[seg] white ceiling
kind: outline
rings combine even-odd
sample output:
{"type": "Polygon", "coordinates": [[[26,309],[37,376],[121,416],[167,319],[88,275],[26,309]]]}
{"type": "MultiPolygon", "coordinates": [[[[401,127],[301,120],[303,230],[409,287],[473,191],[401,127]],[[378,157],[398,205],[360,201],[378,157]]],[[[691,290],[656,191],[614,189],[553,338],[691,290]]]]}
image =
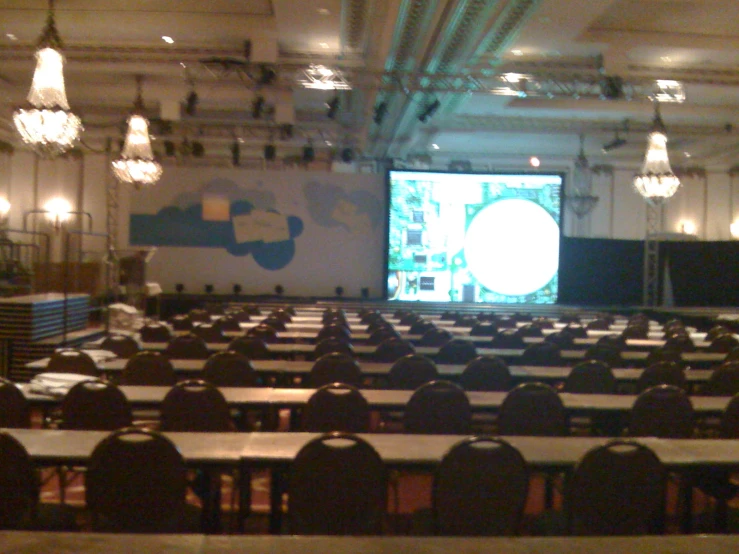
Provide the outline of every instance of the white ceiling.
{"type": "MultiPolygon", "coordinates": [[[[64,43],[66,87],[71,107],[86,123],[85,144],[96,148],[109,137],[117,140],[135,95],[135,75],[143,75],[143,97],[158,140],[202,140],[208,156],[224,160],[235,137],[243,140],[242,156],[260,157],[263,145],[272,138],[280,156],[293,155],[310,139],[322,159],[338,148],[349,146],[366,158],[407,160],[418,154],[431,154],[437,164],[468,158],[475,166],[506,161],[515,166],[538,154],[544,165],[561,166],[574,158],[583,132],[590,162],[639,166],[653,111],[646,93],[655,79],[678,79],[685,85],[686,102],[662,105],[673,165],[733,166],[739,163],[739,4],[734,0],[168,0],[56,0],[56,23],[64,43]],[[354,89],[338,93],[341,105],[335,118],[329,120],[325,103],[337,93],[304,89],[296,82],[310,62],[341,70],[354,89]],[[275,116],[252,117],[251,103],[260,94],[270,107],[295,109],[294,138],[280,142],[275,116]],[[195,116],[182,114],[169,130],[156,125],[163,109],[183,102],[192,85],[200,98],[195,116]],[[528,77],[528,97],[491,95],[504,73],[521,73],[528,77]],[[606,76],[622,78],[627,98],[601,100],[599,82],[606,76]],[[275,84],[259,85],[260,61],[269,61],[279,74],[275,84]],[[604,155],[600,147],[614,138],[617,129],[627,145],[604,155]],[[437,98],[441,107],[423,124],[417,116],[437,98]],[[388,108],[380,124],[373,121],[374,108],[381,103],[388,108]],[[251,40],[251,57],[246,64],[244,41],[251,40]],[[161,36],[170,35],[176,42],[166,45],[161,36]]],[[[47,0],[0,0],[0,137],[17,143],[11,120],[12,109],[23,104],[33,73],[35,43],[45,23],[47,0]]]]}

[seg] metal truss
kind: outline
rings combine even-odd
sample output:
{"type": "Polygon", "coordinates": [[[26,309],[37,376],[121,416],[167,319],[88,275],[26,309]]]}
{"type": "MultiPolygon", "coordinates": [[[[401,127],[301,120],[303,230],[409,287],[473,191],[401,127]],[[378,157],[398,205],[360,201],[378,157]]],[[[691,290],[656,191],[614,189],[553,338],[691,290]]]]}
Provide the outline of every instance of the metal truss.
{"type": "Polygon", "coordinates": [[[660,286],[659,279],[660,273],[659,244],[659,234],[662,228],[662,206],[647,202],[646,217],[646,223],[647,229],[644,244],[644,263],[643,286],[643,305],[647,307],[654,307],[660,304],[660,286]]]}

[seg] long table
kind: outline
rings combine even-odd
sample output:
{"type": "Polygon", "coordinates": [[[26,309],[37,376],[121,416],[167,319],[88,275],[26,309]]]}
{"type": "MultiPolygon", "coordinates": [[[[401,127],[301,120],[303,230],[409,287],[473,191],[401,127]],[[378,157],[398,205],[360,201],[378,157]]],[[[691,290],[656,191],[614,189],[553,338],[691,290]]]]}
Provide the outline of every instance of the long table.
{"type": "Polygon", "coordinates": [[[331,537],[287,536],[150,535],[0,531],[0,542],[8,552],[15,554],[69,554],[129,554],[133,552],[143,552],[163,554],[322,554],[329,552],[336,554],[396,554],[400,553],[435,554],[605,554],[643,552],[653,554],[733,554],[739,550],[739,535],[683,535],[624,537],[488,537],[481,538],[421,537],[331,537]]]}

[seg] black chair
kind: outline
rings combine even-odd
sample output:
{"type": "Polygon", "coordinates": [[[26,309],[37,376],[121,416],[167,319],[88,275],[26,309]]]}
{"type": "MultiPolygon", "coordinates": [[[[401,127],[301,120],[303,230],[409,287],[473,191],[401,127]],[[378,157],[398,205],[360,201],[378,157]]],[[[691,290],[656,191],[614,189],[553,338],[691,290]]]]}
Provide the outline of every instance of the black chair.
{"type": "Polygon", "coordinates": [[[171,386],[175,384],[177,379],[172,363],[168,357],[159,352],[144,351],[137,354],[128,360],[118,380],[118,385],[147,386],[171,386]]]}
{"type": "MultiPolygon", "coordinates": [[[[214,321],[214,325],[218,328],[224,333],[229,332],[241,332],[240,319],[235,315],[226,315],[214,321]]],[[[249,318],[248,314],[245,315],[249,318]]]]}
{"type": "Polygon", "coordinates": [[[324,339],[331,338],[337,338],[349,342],[351,339],[351,333],[347,326],[337,323],[333,323],[323,326],[316,335],[316,341],[319,342],[324,339]]]}
{"type": "Polygon", "coordinates": [[[170,389],[162,401],[160,409],[161,431],[219,432],[227,432],[236,430],[232,420],[228,404],[220,390],[211,384],[203,380],[186,380],[178,383],[170,389]]]}
{"type": "Polygon", "coordinates": [[[541,327],[532,323],[522,325],[522,326],[517,329],[517,334],[523,338],[540,338],[544,336],[543,332],[541,327]]]}
{"type": "Polygon", "coordinates": [[[245,356],[251,360],[265,360],[272,359],[272,354],[268,348],[265,341],[261,338],[250,336],[246,336],[233,339],[228,346],[228,350],[235,351],[245,356]]]}
{"type": "Polygon", "coordinates": [[[557,392],[550,386],[543,383],[532,382],[519,385],[510,391],[506,396],[499,410],[498,417],[498,429],[500,435],[544,436],[568,436],[569,426],[566,410],[557,392]]]}
{"type": "Polygon", "coordinates": [[[31,424],[31,412],[29,402],[19,388],[12,382],[4,378],[0,378],[0,428],[30,428],[31,424]]]}
{"type": "Polygon", "coordinates": [[[248,357],[241,353],[234,350],[229,350],[213,354],[205,362],[201,375],[202,379],[217,387],[253,387],[259,385],[259,379],[257,374],[248,357]]]}
{"type": "Polygon", "coordinates": [[[51,356],[46,371],[52,373],[70,373],[97,377],[99,374],[96,364],[91,356],[82,350],[72,349],[63,349],[55,351],[51,356]]]}
{"type": "Polygon", "coordinates": [[[352,356],[354,351],[351,343],[344,339],[334,337],[331,337],[320,340],[315,346],[313,356],[317,359],[325,355],[332,353],[340,353],[352,356]]]}
{"type": "Polygon", "coordinates": [[[92,517],[92,530],[97,532],[174,533],[185,531],[185,506],[187,479],[185,463],[176,446],[163,435],[148,430],[128,428],[114,432],[98,444],[91,454],[86,477],[86,502],[92,517]]]}
{"type": "Polygon", "coordinates": [[[200,359],[204,360],[208,358],[210,354],[205,340],[195,334],[189,333],[189,334],[172,338],[168,343],[163,354],[171,359],[200,359]]]}
{"type": "Polygon", "coordinates": [[[640,535],[650,533],[660,533],[664,531],[665,504],[667,473],[660,460],[648,447],[632,441],[616,440],[587,452],[579,462],[567,483],[565,502],[569,533],[575,535],[640,535]]]}
{"type": "Polygon", "coordinates": [[[561,350],[558,345],[548,342],[541,342],[528,345],[524,350],[520,360],[520,365],[543,366],[562,366],[561,350]]]}
{"type": "Polygon", "coordinates": [[[496,335],[498,331],[498,328],[495,323],[489,322],[477,322],[470,330],[470,336],[487,336],[491,337],[496,335]]]}
{"type": "Polygon", "coordinates": [[[565,381],[563,387],[563,392],[587,394],[615,394],[617,387],[617,382],[609,365],[604,362],[595,360],[589,360],[577,364],[572,368],[565,381]]]}
{"type": "Polygon", "coordinates": [[[416,389],[406,405],[404,416],[404,428],[406,433],[423,434],[468,434],[471,428],[472,416],[470,404],[466,394],[462,388],[452,382],[441,380],[428,382],[416,389]]]}
{"type": "MultiPolygon", "coordinates": [[[[169,319],[169,323],[174,331],[190,331],[194,327],[194,323],[188,314],[179,314],[175,315],[169,319]]],[[[207,321],[210,321],[209,317],[207,321]]]]}
{"type": "Polygon", "coordinates": [[[188,315],[193,324],[200,323],[207,323],[211,322],[211,314],[208,310],[200,308],[194,308],[188,312],[188,315]]]}
{"type": "MultiPolygon", "coordinates": [[[[168,327],[160,323],[146,323],[139,331],[141,340],[146,343],[167,342],[172,338],[172,333],[168,327]]],[[[185,329],[189,331],[192,326],[190,321],[190,328],[185,329]]]]}
{"type": "Polygon", "coordinates": [[[669,348],[662,346],[664,347],[657,348],[649,352],[644,365],[648,367],[661,362],[671,362],[683,367],[684,363],[682,358],[681,351],[673,348],[669,348]]]}
{"type": "Polygon", "coordinates": [[[214,323],[198,323],[191,331],[192,334],[200,338],[207,343],[228,343],[231,339],[224,335],[222,327],[218,324],[214,323]]]}
{"type": "Polygon", "coordinates": [[[442,346],[454,338],[454,335],[446,329],[442,328],[434,328],[428,330],[424,333],[419,341],[419,346],[442,346]]]}
{"type": "Polygon", "coordinates": [[[250,338],[254,338],[259,339],[266,343],[276,342],[277,338],[277,330],[269,325],[268,324],[260,323],[260,324],[246,331],[245,337],[250,338]]]}
{"type": "Polygon", "coordinates": [[[422,355],[416,354],[408,354],[395,361],[390,369],[388,376],[389,384],[390,388],[401,390],[414,390],[426,383],[438,379],[438,371],[434,362],[430,359],[422,355]]]}
{"type": "Polygon", "coordinates": [[[286,331],[287,327],[285,321],[273,316],[269,316],[261,321],[261,325],[265,325],[271,327],[277,332],[286,331]]]}
{"type": "Polygon", "coordinates": [[[392,363],[406,355],[415,353],[415,349],[411,343],[402,339],[393,337],[384,340],[378,345],[372,359],[378,362],[392,363]]]}
{"type": "Polygon", "coordinates": [[[401,339],[399,334],[392,326],[384,325],[370,331],[370,335],[367,340],[367,344],[372,345],[378,345],[385,341],[389,339],[401,339]]]}
{"type": "Polygon", "coordinates": [[[665,438],[691,438],[694,433],[694,413],[692,403],[683,389],[673,385],[659,385],[643,391],[637,398],[631,410],[628,434],[635,437],[646,436],[665,438]]]}
{"type": "Polygon", "coordinates": [[[636,392],[642,392],[652,387],[663,384],[673,385],[685,389],[687,388],[687,381],[685,375],[685,371],[679,364],[668,361],[663,361],[654,363],[645,368],[637,380],[636,387],[636,392]]]}
{"type": "Polygon", "coordinates": [[[561,349],[573,349],[575,346],[575,337],[570,333],[566,331],[562,330],[557,332],[548,334],[544,337],[544,341],[555,344],[561,349]]]}
{"type": "Polygon", "coordinates": [[[710,377],[703,391],[706,394],[717,396],[733,396],[739,393],[739,360],[732,362],[725,362],[714,368],[710,377]]]}
{"type": "Polygon", "coordinates": [[[591,330],[609,330],[611,325],[609,321],[604,318],[596,318],[586,324],[586,329],[591,330]]]}
{"type": "Polygon", "coordinates": [[[127,359],[138,353],[140,351],[140,347],[137,341],[133,337],[125,335],[110,335],[105,337],[101,343],[100,348],[114,353],[119,358],[127,359]]]}
{"type": "Polygon", "coordinates": [[[323,355],[316,360],[312,367],[307,380],[310,387],[317,388],[332,383],[340,382],[357,387],[361,385],[362,379],[362,375],[360,367],[356,360],[350,355],[339,352],[333,352],[323,355]]]}
{"type": "Polygon", "coordinates": [[[611,367],[621,367],[623,364],[623,360],[621,355],[621,351],[619,348],[602,344],[597,344],[589,347],[585,353],[585,358],[591,360],[603,362],[607,364],[611,367]]]}
{"type": "Polygon", "coordinates": [[[410,335],[422,335],[429,330],[436,328],[434,324],[430,321],[421,319],[422,320],[417,321],[410,326],[408,333],[410,335]]]}
{"type": "Polygon", "coordinates": [[[528,494],[529,472],[526,462],[518,450],[503,440],[485,437],[473,437],[456,444],[445,454],[435,472],[432,493],[432,502],[436,534],[442,535],[476,536],[514,535],[518,532],[528,494]]]}
{"type": "Polygon", "coordinates": [[[300,535],[364,535],[381,534],[383,527],[384,515],[387,505],[387,474],[384,463],[371,445],[357,436],[343,433],[330,433],[311,440],[300,449],[291,466],[289,478],[288,512],[290,533],[300,535]]]}
{"type": "Polygon", "coordinates": [[[605,335],[597,339],[596,345],[603,346],[607,346],[622,351],[627,347],[626,337],[625,339],[622,335],[605,335]]]}
{"type": "Polygon", "coordinates": [[[466,364],[477,357],[476,347],[472,341],[461,339],[452,339],[440,347],[438,352],[434,358],[438,363],[449,364],[466,364]]]}
{"type": "Polygon", "coordinates": [[[739,340],[731,334],[722,334],[712,340],[707,350],[711,352],[728,353],[739,346],[739,340]]]}
{"type": "Polygon", "coordinates": [[[492,338],[490,345],[491,348],[498,349],[525,349],[526,344],[521,336],[517,334],[517,330],[512,328],[505,328],[492,338]]]}
{"type": "Polygon", "coordinates": [[[302,422],[303,430],[311,432],[328,432],[337,431],[355,433],[368,432],[370,425],[370,410],[368,402],[356,388],[345,383],[336,382],[322,386],[309,398],[302,415],[302,422]]]}
{"type": "Polygon", "coordinates": [[[459,383],[466,391],[508,391],[512,383],[512,378],[508,366],[504,360],[495,356],[479,356],[468,363],[460,376],[459,383]]]}
{"type": "Polygon", "coordinates": [[[570,323],[565,326],[563,330],[571,334],[576,338],[588,338],[588,333],[586,327],[576,323],[570,323]]]}
{"type": "Polygon", "coordinates": [[[61,403],[61,420],[59,424],[60,429],[75,430],[91,430],[112,431],[130,426],[132,422],[132,413],[131,408],[126,397],[115,385],[95,379],[93,380],[79,382],[68,391],[61,403]]]}

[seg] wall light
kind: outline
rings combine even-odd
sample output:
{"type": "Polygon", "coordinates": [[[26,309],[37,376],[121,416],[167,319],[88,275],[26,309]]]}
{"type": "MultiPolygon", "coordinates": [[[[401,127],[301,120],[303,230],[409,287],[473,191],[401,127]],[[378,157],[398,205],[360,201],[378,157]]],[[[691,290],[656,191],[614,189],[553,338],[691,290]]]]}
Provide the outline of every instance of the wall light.
{"type": "Polygon", "coordinates": [[[538,157],[534,156],[532,156],[529,160],[530,165],[533,167],[539,167],[541,163],[538,157]]]}
{"type": "Polygon", "coordinates": [[[72,206],[67,200],[61,197],[57,197],[50,200],[44,205],[45,215],[46,219],[52,224],[55,230],[59,230],[62,224],[68,221],[72,214],[72,206]]]}
{"type": "Polygon", "coordinates": [[[695,235],[697,230],[695,223],[689,220],[684,220],[679,223],[679,231],[684,234],[695,235]]]}
{"type": "Polygon", "coordinates": [[[731,236],[735,239],[739,239],[739,218],[732,223],[730,225],[730,230],[731,236]]]}
{"type": "Polygon", "coordinates": [[[11,206],[11,205],[7,199],[5,198],[0,197],[0,218],[4,218],[8,216],[11,206]]]}

